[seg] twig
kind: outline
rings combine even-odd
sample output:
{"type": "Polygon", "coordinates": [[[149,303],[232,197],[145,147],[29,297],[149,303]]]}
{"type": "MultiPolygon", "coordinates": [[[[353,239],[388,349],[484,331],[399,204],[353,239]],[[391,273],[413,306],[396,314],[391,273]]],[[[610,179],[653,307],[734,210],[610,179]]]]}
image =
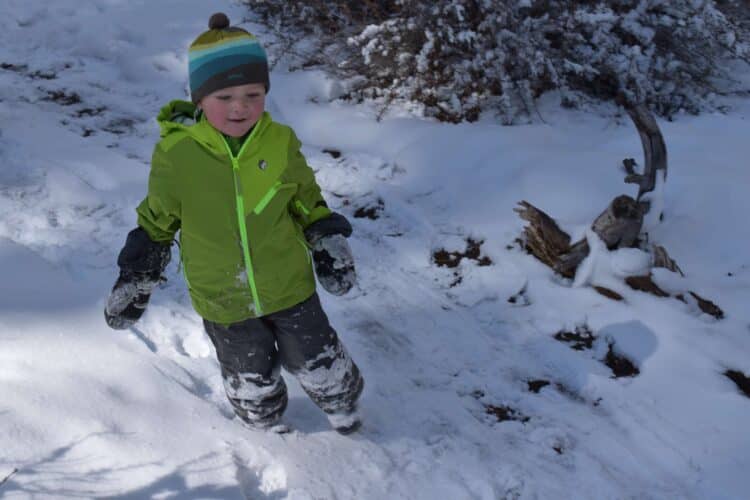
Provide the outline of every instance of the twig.
{"type": "Polygon", "coordinates": [[[7,476],[0,481],[0,486],[1,486],[7,482],[14,474],[18,472],[18,468],[14,468],[7,476]]]}
{"type": "Polygon", "coordinates": [[[394,100],[395,96],[394,97],[395,92],[391,89],[386,97],[382,107],[378,112],[376,118],[376,122],[381,122],[385,114],[394,100]]]}

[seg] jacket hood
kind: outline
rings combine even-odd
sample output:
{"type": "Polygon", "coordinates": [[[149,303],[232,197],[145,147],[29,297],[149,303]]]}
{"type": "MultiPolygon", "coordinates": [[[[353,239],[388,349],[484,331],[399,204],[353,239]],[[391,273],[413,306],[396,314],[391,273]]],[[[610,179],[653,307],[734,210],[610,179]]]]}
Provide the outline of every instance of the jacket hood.
{"type": "MultiPolygon", "coordinates": [[[[161,108],[157,116],[157,121],[160,127],[160,134],[162,139],[173,136],[176,141],[181,134],[186,134],[208,149],[222,155],[228,154],[222,134],[211,125],[194,103],[182,100],[173,100],[161,108]]],[[[265,111],[254,127],[260,127],[255,135],[257,136],[270,121],[270,115],[265,111]]]]}
{"type": "Polygon", "coordinates": [[[160,126],[161,136],[164,137],[170,133],[179,130],[185,130],[190,126],[196,124],[196,113],[197,109],[196,105],[191,102],[180,100],[173,100],[161,108],[157,116],[157,121],[160,126]]]}

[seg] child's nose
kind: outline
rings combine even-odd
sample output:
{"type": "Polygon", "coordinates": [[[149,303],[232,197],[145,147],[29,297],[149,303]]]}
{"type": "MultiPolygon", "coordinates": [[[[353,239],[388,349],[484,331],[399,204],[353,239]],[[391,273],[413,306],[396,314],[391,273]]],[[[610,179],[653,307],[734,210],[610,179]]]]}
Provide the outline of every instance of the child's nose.
{"type": "Polygon", "coordinates": [[[232,106],[231,109],[235,111],[242,111],[246,110],[249,106],[250,105],[249,101],[242,99],[237,99],[232,102],[232,106]]]}

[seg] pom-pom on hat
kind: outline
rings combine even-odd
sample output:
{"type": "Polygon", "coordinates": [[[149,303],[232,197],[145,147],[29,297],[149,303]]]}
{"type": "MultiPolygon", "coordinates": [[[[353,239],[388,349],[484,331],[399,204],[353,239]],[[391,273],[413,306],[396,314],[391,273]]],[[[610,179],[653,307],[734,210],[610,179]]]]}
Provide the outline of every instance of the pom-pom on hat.
{"type": "Polygon", "coordinates": [[[264,85],[267,93],[270,87],[267,57],[257,38],[242,28],[230,27],[230,21],[224,13],[215,13],[209,20],[209,30],[198,36],[189,47],[189,73],[191,97],[193,102],[197,103],[208,94],[220,89],[250,83],[260,83],[264,85]]]}

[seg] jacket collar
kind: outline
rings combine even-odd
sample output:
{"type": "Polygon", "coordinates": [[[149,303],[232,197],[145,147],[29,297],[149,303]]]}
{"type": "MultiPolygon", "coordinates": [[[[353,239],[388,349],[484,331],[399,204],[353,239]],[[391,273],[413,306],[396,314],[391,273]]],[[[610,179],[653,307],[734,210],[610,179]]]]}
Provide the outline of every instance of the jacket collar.
{"type": "MultiPolygon", "coordinates": [[[[160,134],[163,139],[171,134],[183,132],[187,134],[202,146],[216,155],[229,155],[226,147],[224,136],[210,124],[203,113],[191,102],[180,100],[174,100],[162,107],[156,119],[160,126],[160,134]]],[[[269,112],[264,112],[256,124],[254,132],[251,137],[255,141],[263,132],[272,121],[269,112]]]]}

